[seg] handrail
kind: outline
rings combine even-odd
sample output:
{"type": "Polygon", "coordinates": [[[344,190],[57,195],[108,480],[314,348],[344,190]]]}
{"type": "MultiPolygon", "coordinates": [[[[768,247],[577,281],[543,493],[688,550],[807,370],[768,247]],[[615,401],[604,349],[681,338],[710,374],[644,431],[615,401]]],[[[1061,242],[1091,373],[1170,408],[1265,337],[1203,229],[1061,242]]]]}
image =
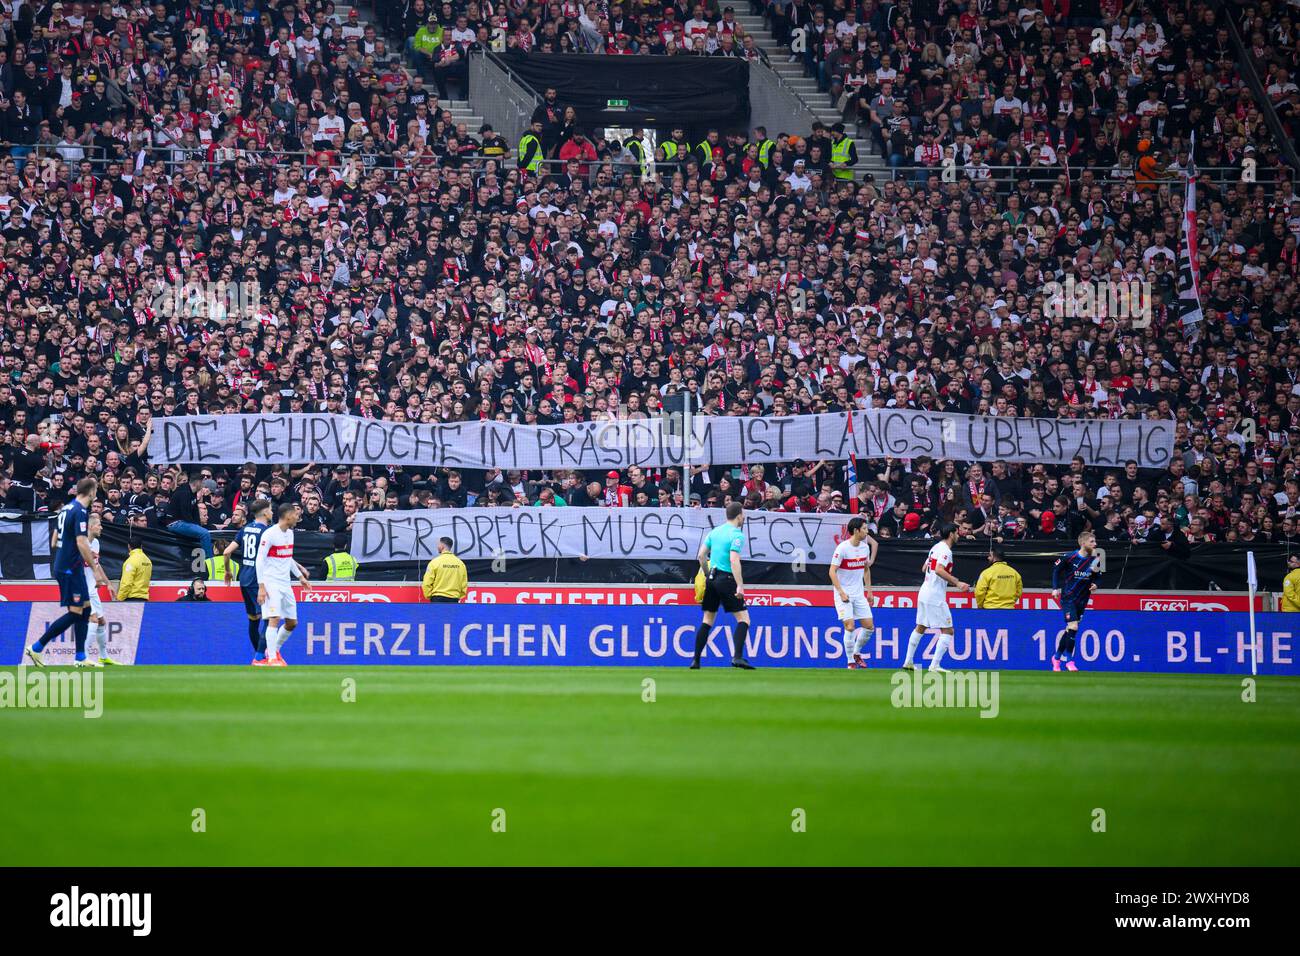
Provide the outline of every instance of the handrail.
{"type": "Polygon", "coordinates": [[[543,102],[541,97],[500,57],[488,50],[471,51],[469,63],[470,80],[468,94],[471,108],[499,129],[513,144],[527,130],[530,117],[543,102]]]}
{"type": "MultiPolygon", "coordinates": [[[[332,149],[308,150],[257,150],[238,148],[233,152],[263,167],[286,165],[299,162],[308,170],[322,168],[318,157],[328,154],[332,160],[323,167],[334,171],[347,169],[358,157],[332,149]]],[[[1058,167],[1032,167],[1010,166],[988,167],[990,175],[985,178],[970,177],[960,165],[952,182],[940,182],[941,186],[976,186],[990,182],[1001,190],[1014,185],[1020,175],[1027,172],[1041,185],[1056,183],[1066,174],[1058,167]]],[[[89,155],[78,160],[70,160],[57,156],[57,147],[52,144],[36,144],[28,156],[28,162],[38,163],[47,158],[57,158],[58,163],[71,168],[87,162],[98,174],[110,163],[134,163],[134,158],[103,155],[89,155]]],[[[463,158],[458,167],[445,170],[453,175],[466,167],[472,172],[481,171],[494,162],[504,176],[513,170],[514,147],[501,156],[475,156],[463,158]]],[[[1197,167],[1201,181],[1224,187],[1241,182],[1242,169],[1236,167],[1197,167]]],[[[1125,183],[1136,184],[1134,176],[1112,177],[1113,167],[1083,167],[1070,169],[1071,180],[1076,183],[1082,174],[1089,173],[1101,184],[1125,183]]],[[[191,155],[181,158],[172,158],[173,147],[163,146],[151,149],[156,157],[148,162],[161,162],[172,170],[188,162],[207,166],[213,163],[204,155],[191,155]]],[[[615,156],[581,161],[588,169],[587,181],[592,183],[600,169],[616,170],[625,164],[615,156]]],[[[1258,180],[1254,184],[1271,191],[1285,175],[1279,170],[1264,168],[1257,170],[1258,180]]],[[[890,179],[896,181],[914,179],[923,166],[890,167],[890,179]]],[[[381,153],[375,166],[391,174],[399,169],[391,155],[381,153]]],[[[1180,176],[1145,181],[1155,186],[1182,185],[1185,180],[1180,176]]],[[[567,160],[543,159],[542,165],[557,172],[565,170],[567,160]]],[[[877,172],[879,167],[863,166],[860,162],[854,171],[877,172]]],[[[942,175],[942,167],[927,168],[927,175],[942,175]]],[[[97,147],[83,147],[89,154],[97,147]]]]}
{"type": "MultiPolygon", "coordinates": [[[[253,149],[237,147],[232,150],[236,157],[243,157],[264,166],[300,162],[308,168],[320,168],[319,157],[327,154],[332,160],[324,167],[332,170],[345,169],[360,156],[332,148],[310,149],[253,149]]],[[[998,186],[1012,185],[1021,175],[1028,174],[1031,179],[1044,184],[1057,182],[1066,175],[1064,168],[1055,166],[986,166],[989,176],[977,178],[968,174],[969,167],[956,166],[954,179],[939,185],[954,185],[992,183],[998,186]]],[[[88,162],[97,170],[111,163],[134,164],[135,157],[109,156],[99,147],[78,145],[89,155],[73,160],[58,155],[58,143],[23,144],[29,147],[28,162],[38,162],[46,158],[56,158],[59,163],[71,167],[88,162]],[[103,155],[93,155],[98,149],[103,155]]],[[[1069,174],[1073,183],[1088,172],[1100,183],[1136,183],[1135,170],[1121,176],[1113,175],[1114,167],[1071,167],[1069,174]]],[[[173,168],[188,162],[209,166],[212,162],[199,149],[184,158],[172,158],[176,147],[165,145],[149,148],[156,158],[146,162],[161,162],[173,168]]],[[[1234,185],[1242,180],[1243,169],[1230,167],[1197,167],[1199,179],[1219,186],[1234,185]]],[[[914,179],[923,169],[926,175],[942,176],[943,167],[908,166],[889,167],[890,180],[914,179]]],[[[1271,188],[1286,178],[1283,171],[1272,168],[1257,168],[1255,185],[1271,188]]],[[[461,160],[461,167],[479,168],[490,162],[503,163],[513,158],[513,146],[502,157],[472,156],[461,160]]],[[[621,165],[615,156],[581,162],[592,169],[607,165],[621,165]]],[[[1143,181],[1157,186],[1181,184],[1185,181],[1181,175],[1143,181]]],[[[393,170],[398,168],[390,154],[376,154],[378,168],[393,170]]],[[[565,161],[547,158],[543,163],[563,168],[565,161]]],[[[877,167],[864,166],[860,163],[855,169],[876,171],[877,167]]],[[[0,141],[0,147],[15,145],[0,141]]]]}
{"type": "MultiPolygon", "coordinates": [[[[334,149],[314,152],[299,150],[234,150],[237,154],[259,162],[262,167],[266,168],[301,162],[306,170],[322,168],[314,158],[326,153],[340,155],[334,149]]],[[[457,168],[440,167],[447,173],[453,176],[466,169],[473,173],[483,172],[490,164],[496,164],[501,175],[505,176],[516,170],[514,147],[502,156],[476,156],[463,158],[457,168]]],[[[59,158],[59,163],[67,167],[90,163],[98,176],[109,163],[131,163],[132,159],[113,156],[89,156],[82,159],[73,161],[59,158]]],[[[592,160],[578,160],[580,165],[588,167],[587,179],[589,183],[594,181],[598,172],[605,167],[614,170],[621,166],[633,167],[614,156],[592,160]]],[[[204,157],[195,156],[182,159],[160,157],[148,163],[162,162],[173,169],[190,162],[201,165],[211,165],[211,161],[204,157]]],[[[566,169],[568,160],[549,158],[540,161],[549,171],[559,173],[566,169]]],[[[392,173],[400,169],[386,154],[376,168],[392,173]]],[[[346,169],[352,157],[345,157],[342,162],[335,160],[322,167],[335,171],[346,169]]],[[[28,162],[39,164],[44,157],[39,150],[53,148],[43,145],[28,155],[28,162]]],[[[168,152],[169,148],[163,147],[160,152],[168,152]]]]}
{"type": "Polygon", "coordinates": [[[1278,143],[1283,157],[1293,170],[1300,171],[1300,154],[1285,129],[1257,73],[1230,7],[1221,0],[1212,0],[1212,6],[1226,23],[1241,75],[1249,87],[1271,132],[1278,143]]]}
{"type": "Polygon", "coordinates": [[[534,107],[541,104],[542,98],[521,75],[510,66],[506,60],[495,51],[488,49],[470,50],[470,56],[481,55],[490,60],[507,74],[512,81],[519,86],[527,93],[531,95],[534,107]]]}
{"type": "MultiPolygon", "coordinates": [[[[978,178],[969,175],[966,171],[969,167],[957,166],[954,180],[940,185],[993,183],[1000,186],[1012,184],[1023,174],[1028,174],[1031,180],[1041,183],[1054,183],[1066,176],[1065,168],[1057,166],[987,166],[990,176],[978,178]]],[[[1128,175],[1114,176],[1115,167],[1070,167],[1069,174],[1071,182],[1076,184],[1083,173],[1092,173],[1096,180],[1104,184],[1125,183],[1138,184],[1135,170],[1127,170],[1128,175]]],[[[1197,166],[1198,179],[1220,186],[1233,185],[1241,181],[1243,170],[1238,167],[1203,167],[1197,166]]],[[[943,167],[910,166],[890,167],[891,179],[913,179],[922,170],[928,175],[942,176],[943,167]]],[[[1270,168],[1258,168],[1256,182],[1247,184],[1271,188],[1284,179],[1283,172],[1270,168]]],[[[1186,180],[1181,176],[1172,176],[1141,181],[1145,185],[1182,185],[1186,180]]]]}

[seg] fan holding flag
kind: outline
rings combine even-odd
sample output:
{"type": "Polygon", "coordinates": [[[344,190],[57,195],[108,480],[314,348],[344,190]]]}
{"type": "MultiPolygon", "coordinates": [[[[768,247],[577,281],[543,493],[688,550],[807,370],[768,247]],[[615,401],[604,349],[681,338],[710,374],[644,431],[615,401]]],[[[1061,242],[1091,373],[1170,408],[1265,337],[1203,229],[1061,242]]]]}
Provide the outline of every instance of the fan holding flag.
{"type": "Polygon", "coordinates": [[[847,413],[847,432],[849,440],[850,451],[846,466],[846,479],[850,513],[857,514],[859,510],[857,468],[856,455],[854,450],[856,442],[854,436],[854,410],[850,409],[847,413]]]}
{"type": "Polygon", "coordinates": [[[1197,233],[1196,200],[1197,173],[1195,163],[1195,134],[1193,131],[1188,149],[1187,179],[1182,224],[1182,239],[1179,244],[1178,299],[1180,321],[1185,337],[1192,338],[1197,334],[1200,323],[1204,317],[1199,294],[1199,264],[1197,256],[1197,233]]]}

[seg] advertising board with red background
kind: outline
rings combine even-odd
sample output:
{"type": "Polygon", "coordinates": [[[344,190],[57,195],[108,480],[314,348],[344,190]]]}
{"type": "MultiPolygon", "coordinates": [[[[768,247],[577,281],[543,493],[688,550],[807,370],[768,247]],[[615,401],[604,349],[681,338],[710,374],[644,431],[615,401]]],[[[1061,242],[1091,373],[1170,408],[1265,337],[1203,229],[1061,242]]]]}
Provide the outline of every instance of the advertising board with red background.
{"type": "MultiPolygon", "coordinates": [[[[674,585],[649,585],[496,584],[470,586],[468,603],[493,604],[580,605],[693,605],[693,588],[674,585]]],[[[1146,611],[1249,611],[1249,595],[1244,592],[1199,592],[1165,593],[1133,591],[1098,591],[1093,595],[1091,607],[1098,610],[1146,611]]],[[[423,600],[420,585],[354,582],[345,584],[320,583],[308,591],[295,587],[300,603],[417,603],[423,600]]],[[[830,587],[751,586],[746,589],[747,602],[754,607],[773,606],[827,608],[832,606],[830,587]]],[[[0,601],[58,601],[58,588],[51,582],[0,584],[0,601]]],[[[916,588],[874,588],[873,605],[890,608],[915,606],[916,588]]],[[[175,601],[186,591],[186,582],[156,582],[150,588],[150,601],[175,601]]],[[[1018,606],[1023,609],[1052,609],[1060,607],[1047,590],[1026,590],[1018,606]]],[[[207,591],[213,601],[241,601],[238,586],[213,583],[207,591]]],[[[972,594],[949,592],[949,604],[957,610],[974,606],[972,594]]],[[[1266,610],[1267,595],[1256,595],[1256,611],[1266,610]]]]}

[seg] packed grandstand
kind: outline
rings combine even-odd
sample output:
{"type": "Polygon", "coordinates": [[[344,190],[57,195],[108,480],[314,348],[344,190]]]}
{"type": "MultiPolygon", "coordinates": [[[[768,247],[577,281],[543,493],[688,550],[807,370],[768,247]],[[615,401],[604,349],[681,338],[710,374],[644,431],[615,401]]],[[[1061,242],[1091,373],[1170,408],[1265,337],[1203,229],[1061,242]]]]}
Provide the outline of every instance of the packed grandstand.
{"type": "Polygon", "coordinates": [[[966,537],[1066,538],[1092,526],[1104,542],[1300,541],[1300,324],[1297,320],[1300,216],[1289,137],[1299,131],[1295,7],[1278,3],[1090,2],[773,2],[740,11],[765,20],[762,46],[729,6],[624,2],[377,2],[374,10],[314,2],[17,2],[7,2],[0,30],[0,211],[3,497],[9,511],[55,512],[84,474],[101,479],[96,509],[112,524],[238,529],[252,497],[302,501],[304,530],[346,532],[361,510],[513,504],[655,507],[742,501],[752,509],[868,513],[882,537],[924,537],[941,520],[958,520],[966,537]],[[152,418],[203,413],[333,412],[394,421],[556,423],[658,415],[666,399],[686,391],[707,415],[760,416],[903,407],[991,415],[1176,420],[1176,453],[1167,471],[944,460],[860,460],[852,488],[844,461],[795,461],[731,471],[742,462],[599,473],[256,465],[181,469],[151,466],[146,447],[152,418]],[[538,106],[535,143],[456,123],[448,99],[472,97],[468,58],[502,40],[507,52],[716,56],[795,64],[834,102],[843,124],[758,132],[741,122],[643,157],[553,97],[538,106]],[[1146,314],[1054,312],[1047,285],[1139,282],[1150,292],[1146,314]],[[1194,236],[1200,311],[1191,322],[1178,294],[1186,180],[1194,167],[1199,181],[1194,236]],[[258,290],[246,311],[168,307],[168,290],[217,284],[258,290]],[[851,134],[880,156],[883,175],[856,175],[839,142],[851,134]],[[1245,77],[1253,69],[1267,95],[1259,103],[1245,77]]]}

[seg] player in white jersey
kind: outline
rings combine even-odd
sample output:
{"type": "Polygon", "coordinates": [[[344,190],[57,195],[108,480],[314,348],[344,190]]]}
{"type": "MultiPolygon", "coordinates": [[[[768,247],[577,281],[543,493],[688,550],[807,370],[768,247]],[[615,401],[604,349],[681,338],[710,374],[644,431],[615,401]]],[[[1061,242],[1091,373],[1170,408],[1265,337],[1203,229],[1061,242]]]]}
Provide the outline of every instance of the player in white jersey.
{"type": "Polygon", "coordinates": [[[861,517],[853,517],[847,524],[849,538],[838,543],[830,563],[829,575],[834,591],[834,603],[837,615],[843,626],[845,651],[848,669],[864,669],[867,665],[860,654],[874,629],[871,604],[870,567],[874,562],[878,544],[868,533],[866,521],[861,517]]]}
{"type": "Polygon", "coordinates": [[[960,580],[952,573],[953,563],[952,547],[959,537],[956,524],[946,523],[940,528],[940,540],[931,548],[924,566],[925,579],[918,593],[915,630],[910,637],[903,669],[913,670],[915,654],[927,630],[939,630],[939,636],[929,670],[936,672],[944,672],[941,662],[951,643],[953,632],[952,616],[947,601],[947,587],[951,585],[961,591],[970,591],[970,585],[960,580]]]}
{"type": "Polygon", "coordinates": [[[114,665],[118,663],[110,658],[107,651],[106,622],[103,606],[98,589],[101,583],[107,589],[110,602],[114,597],[111,586],[100,565],[99,558],[101,545],[99,540],[102,532],[102,517],[96,513],[88,517],[87,536],[94,560],[92,565],[88,565],[84,570],[90,602],[89,635],[99,649],[98,665],[114,665]]]}
{"type": "Polygon", "coordinates": [[[262,666],[287,666],[279,651],[297,625],[296,600],[291,586],[295,579],[301,581],[305,589],[310,589],[309,576],[305,568],[294,560],[294,529],[301,514],[299,505],[284,502],[277,510],[277,522],[263,531],[260,540],[255,564],[258,584],[258,602],[261,608],[261,618],[267,622],[266,635],[266,658],[253,663],[262,666]]]}

